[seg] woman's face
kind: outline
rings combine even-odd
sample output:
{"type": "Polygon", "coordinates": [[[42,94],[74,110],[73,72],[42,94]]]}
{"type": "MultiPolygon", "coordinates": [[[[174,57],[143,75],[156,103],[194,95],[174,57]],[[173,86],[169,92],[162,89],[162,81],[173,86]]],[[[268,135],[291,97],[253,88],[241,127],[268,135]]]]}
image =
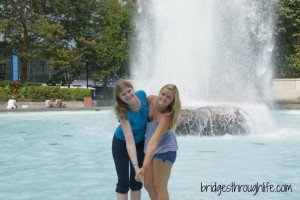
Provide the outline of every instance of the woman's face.
{"type": "Polygon", "coordinates": [[[133,88],[127,87],[121,87],[121,91],[119,95],[119,97],[123,102],[127,104],[132,102],[134,99],[134,92],[133,88]]]}
{"type": "Polygon", "coordinates": [[[164,90],[163,88],[159,94],[158,99],[158,104],[165,107],[169,106],[173,101],[174,99],[174,91],[172,91],[166,88],[164,88],[164,90]]]}

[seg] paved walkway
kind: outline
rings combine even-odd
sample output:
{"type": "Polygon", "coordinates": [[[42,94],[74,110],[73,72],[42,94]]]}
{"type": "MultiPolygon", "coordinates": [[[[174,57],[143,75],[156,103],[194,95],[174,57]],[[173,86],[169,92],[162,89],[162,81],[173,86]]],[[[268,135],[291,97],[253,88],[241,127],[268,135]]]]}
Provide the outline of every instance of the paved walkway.
{"type": "Polygon", "coordinates": [[[291,100],[280,100],[274,101],[274,107],[278,109],[291,109],[300,110],[300,99],[295,99],[291,100]]]}
{"type": "MultiPolygon", "coordinates": [[[[44,102],[17,102],[18,108],[19,109],[8,109],[6,108],[7,104],[7,102],[0,102],[0,112],[10,112],[31,111],[52,111],[81,110],[95,110],[112,109],[112,106],[101,106],[85,107],[83,101],[70,101],[68,102],[63,102],[65,103],[67,107],[65,108],[45,108],[44,106],[44,102]],[[22,108],[22,106],[27,106],[27,108],[22,108]]],[[[295,109],[300,110],[300,100],[296,99],[298,100],[286,100],[274,101],[274,109],[295,109]]]]}
{"type": "Polygon", "coordinates": [[[102,107],[97,106],[89,107],[85,107],[83,101],[71,101],[67,102],[63,102],[66,104],[66,108],[45,108],[44,106],[44,102],[17,102],[18,109],[7,109],[7,103],[5,102],[0,102],[0,112],[11,112],[30,111],[64,111],[69,110],[67,111],[76,110],[100,110],[113,108],[110,106],[105,106],[107,107],[101,106],[102,107]]]}

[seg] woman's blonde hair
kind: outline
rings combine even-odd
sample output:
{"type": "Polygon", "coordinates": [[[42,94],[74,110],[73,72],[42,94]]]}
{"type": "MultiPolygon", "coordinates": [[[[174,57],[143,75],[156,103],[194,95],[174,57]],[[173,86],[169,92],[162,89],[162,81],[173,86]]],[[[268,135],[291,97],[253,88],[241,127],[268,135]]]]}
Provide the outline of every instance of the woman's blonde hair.
{"type": "Polygon", "coordinates": [[[176,127],[177,123],[179,120],[181,109],[181,100],[180,100],[178,88],[173,84],[167,84],[161,88],[160,93],[163,89],[167,89],[174,92],[174,97],[173,101],[168,107],[168,108],[170,111],[169,115],[170,115],[172,119],[170,125],[170,131],[174,131],[176,127]]]}
{"type": "Polygon", "coordinates": [[[114,97],[115,101],[114,106],[115,112],[119,118],[124,119],[126,118],[128,107],[128,105],[121,100],[119,96],[121,92],[123,87],[132,88],[133,90],[133,85],[128,81],[124,79],[120,78],[121,79],[117,80],[115,85],[114,92],[114,97]]]}

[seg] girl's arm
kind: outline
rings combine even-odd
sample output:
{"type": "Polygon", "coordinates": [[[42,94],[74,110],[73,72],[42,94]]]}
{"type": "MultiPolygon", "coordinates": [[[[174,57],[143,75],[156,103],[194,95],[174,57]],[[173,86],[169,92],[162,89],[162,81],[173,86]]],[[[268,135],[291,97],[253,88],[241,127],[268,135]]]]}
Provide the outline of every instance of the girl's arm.
{"type": "Polygon", "coordinates": [[[138,168],[139,170],[137,155],[136,151],[136,147],[132,131],[131,126],[128,120],[121,119],[120,121],[121,127],[123,131],[125,138],[127,151],[131,161],[134,166],[135,171],[137,172],[138,168]]]}
{"type": "Polygon", "coordinates": [[[155,131],[148,144],[144,160],[143,164],[143,168],[142,168],[140,173],[144,174],[146,169],[150,164],[154,155],[158,144],[162,137],[170,126],[171,118],[170,116],[166,115],[162,115],[159,120],[158,126],[155,131]]]}
{"type": "Polygon", "coordinates": [[[147,103],[149,106],[151,102],[155,99],[155,95],[149,95],[147,98],[147,103]]]}

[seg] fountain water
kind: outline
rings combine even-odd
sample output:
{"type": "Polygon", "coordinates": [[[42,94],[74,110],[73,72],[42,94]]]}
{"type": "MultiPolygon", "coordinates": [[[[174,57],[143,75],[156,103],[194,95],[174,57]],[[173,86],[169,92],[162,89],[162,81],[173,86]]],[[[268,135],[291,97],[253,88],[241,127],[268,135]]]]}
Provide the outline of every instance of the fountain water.
{"type": "MultiPolygon", "coordinates": [[[[132,58],[132,72],[137,88],[142,88],[150,94],[156,94],[159,88],[166,83],[175,83],[179,88],[183,106],[195,112],[194,108],[198,108],[205,113],[209,112],[210,117],[214,115],[211,108],[217,108],[217,118],[227,119],[229,115],[237,115],[244,124],[250,114],[245,107],[252,111],[254,106],[260,109],[271,102],[272,58],[272,53],[274,46],[273,38],[274,22],[274,10],[277,0],[188,0],[162,0],[139,1],[139,9],[136,20],[137,34],[136,50],[132,58]],[[237,104],[244,109],[236,108],[237,104]]],[[[183,123],[188,126],[192,121],[188,120],[183,123]]],[[[251,131],[247,128],[240,132],[245,133],[251,131]]],[[[250,128],[250,123],[242,126],[250,128]]],[[[204,133],[199,127],[197,132],[204,133]]],[[[208,122],[202,130],[209,126],[208,122]]],[[[209,130],[210,134],[217,131],[209,130]]],[[[230,121],[220,122],[226,124],[230,121]]],[[[237,120],[232,120],[238,125],[237,120]]],[[[210,121],[215,122],[211,117],[210,121]]]]}
{"type": "MultiPolygon", "coordinates": [[[[0,112],[0,144],[1,148],[0,159],[0,200],[48,200],[59,199],[86,200],[100,199],[108,200],[115,199],[115,185],[118,177],[114,171],[114,164],[111,153],[111,143],[114,131],[118,124],[113,109],[103,109],[99,111],[59,111],[49,110],[41,112],[0,112]]],[[[259,134],[251,134],[243,136],[206,137],[182,136],[177,137],[179,146],[178,157],[172,171],[169,183],[170,200],[191,200],[208,199],[229,200],[236,199],[251,200],[255,199],[272,200],[277,199],[300,200],[300,194],[299,168],[300,162],[300,123],[300,111],[292,110],[286,111],[272,111],[274,119],[281,126],[276,129],[259,134]],[[266,183],[276,186],[291,185],[292,191],[273,192],[260,188],[257,194],[253,191],[229,191],[220,193],[209,190],[203,192],[201,185],[218,184],[230,185],[233,183],[248,186],[266,183]]],[[[147,192],[143,189],[142,200],[150,200],[147,192]]]]}

